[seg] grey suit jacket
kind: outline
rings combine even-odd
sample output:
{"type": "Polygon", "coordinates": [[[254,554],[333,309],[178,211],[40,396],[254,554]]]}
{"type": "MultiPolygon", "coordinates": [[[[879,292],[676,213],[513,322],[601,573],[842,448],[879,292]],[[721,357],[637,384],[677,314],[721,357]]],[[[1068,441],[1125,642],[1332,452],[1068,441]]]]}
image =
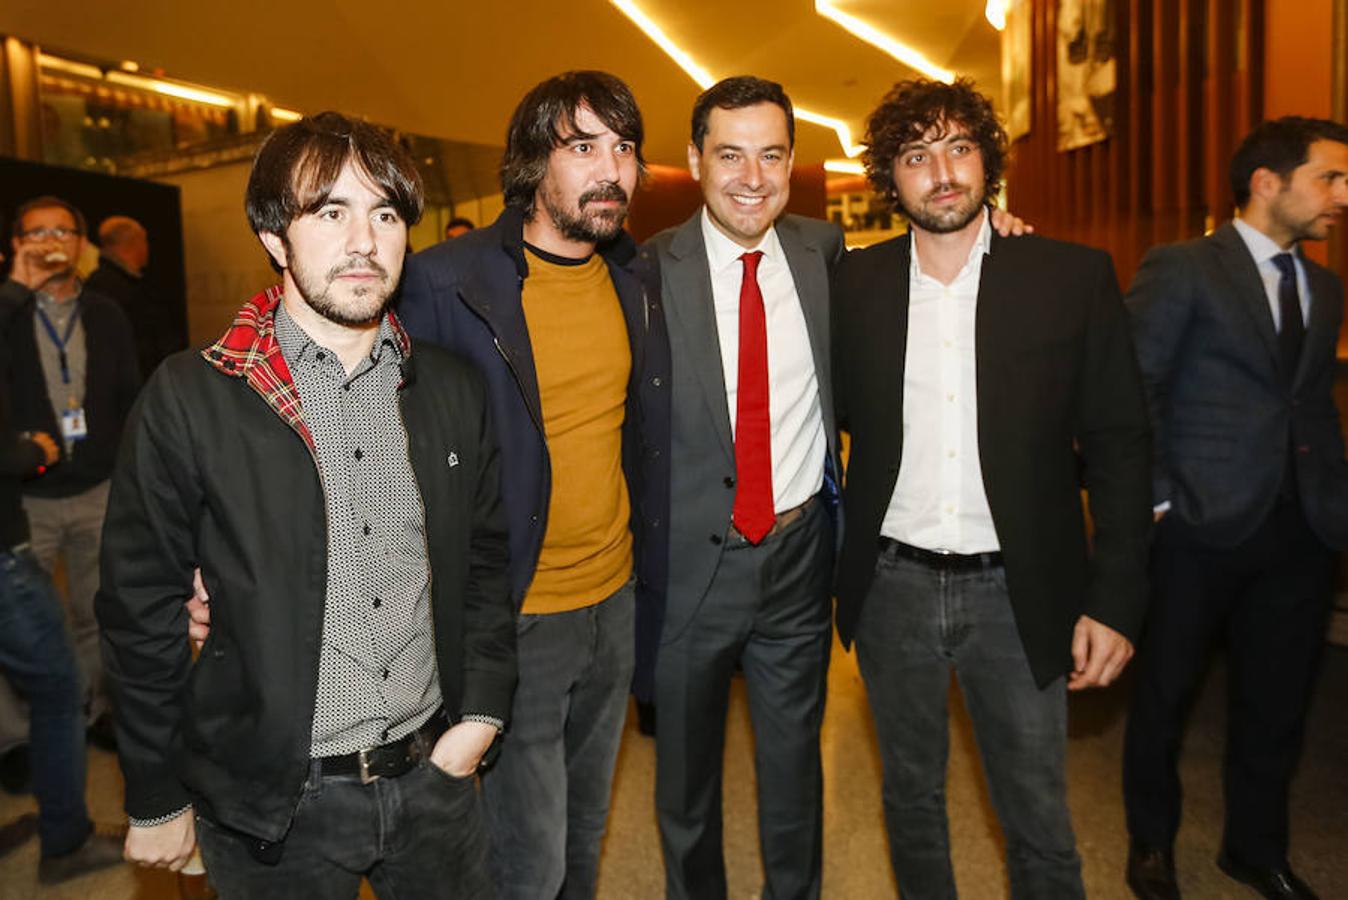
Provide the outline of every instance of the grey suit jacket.
{"type": "Polygon", "coordinates": [[[1322,541],[1334,548],[1348,547],[1348,465],[1333,394],[1337,341],[1343,313],[1343,290],[1339,279],[1327,269],[1304,259],[1312,299],[1301,358],[1294,372],[1281,371],[1272,312],[1255,263],[1236,227],[1228,223],[1202,239],[1152,248],[1141,263],[1126,299],[1154,431],[1154,502],[1170,501],[1171,512],[1206,544],[1227,547],[1240,543],[1260,525],[1275,504],[1290,451],[1293,455],[1298,491],[1308,521],[1322,541]]]}
{"type": "MultiPolygon", "coordinates": [[[[693,618],[716,572],[730,523],[735,492],[735,459],[707,254],[701,230],[701,209],[687,221],[652,238],[642,252],[656,255],[672,355],[672,407],[670,537],[670,580],[662,643],[675,639],[693,618]]],[[[811,344],[832,473],[841,473],[831,382],[828,293],[831,269],[846,249],[840,229],[828,222],[787,214],[775,224],[803,309],[811,344]]]]}

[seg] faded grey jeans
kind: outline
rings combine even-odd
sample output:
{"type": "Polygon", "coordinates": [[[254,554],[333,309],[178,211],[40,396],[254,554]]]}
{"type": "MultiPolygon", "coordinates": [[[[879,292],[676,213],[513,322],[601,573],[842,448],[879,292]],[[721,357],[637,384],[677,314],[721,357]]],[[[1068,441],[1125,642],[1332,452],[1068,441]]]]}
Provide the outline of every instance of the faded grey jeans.
{"type": "Polygon", "coordinates": [[[957,896],[950,858],[945,786],[948,754],[948,697],[951,671],[955,672],[973,725],[994,806],[1005,834],[1012,898],[1066,900],[1085,897],[1067,801],[1065,771],[1067,717],[1064,677],[1040,690],[1034,681],[1017,632],[1002,567],[956,573],[939,570],[882,550],[873,584],[863,606],[857,630],[858,659],[877,729],[883,766],[883,799],[893,869],[904,900],[945,900],[957,896]]]}
{"type": "Polygon", "coordinates": [[[615,763],[626,714],[634,664],[634,580],[629,582],[598,604],[562,613],[520,616],[517,629],[519,676],[509,729],[496,765],[483,777],[483,799],[491,845],[491,866],[501,900],[545,900],[593,897],[615,763]]]}

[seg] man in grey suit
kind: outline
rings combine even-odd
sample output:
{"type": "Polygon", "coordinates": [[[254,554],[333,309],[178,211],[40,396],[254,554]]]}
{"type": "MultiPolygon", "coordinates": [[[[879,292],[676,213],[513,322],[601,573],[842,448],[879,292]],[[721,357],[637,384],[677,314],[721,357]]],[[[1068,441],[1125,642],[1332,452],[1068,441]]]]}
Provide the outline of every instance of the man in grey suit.
{"type": "Polygon", "coordinates": [[[658,811],[670,898],[714,900],[727,894],[721,844],[721,769],[729,686],[737,664],[743,667],[756,740],[760,838],[766,876],[765,899],[818,897],[821,871],[822,780],[818,741],[831,639],[829,584],[835,537],[830,512],[836,493],[832,473],[840,471],[829,380],[827,291],[830,268],[845,250],[840,229],[822,221],[782,214],[789,192],[794,130],[791,102],[778,84],[750,77],[726,78],[703,93],[695,103],[688,165],[703,191],[704,205],[687,223],[655,236],[642,253],[665,304],[673,364],[670,584],[655,670],[658,811]]]}
{"type": "Polygon", "coordinates": [[[1336,564],[1334,550],[1348,546],[1348,465],[1332,393],[1344,296],[1339,278],[1300,254],[1301,240],[1322,240],[1348,202],[1348,128],[1334,122],[1290,117],[1262,124],[1246,138],[1233,157],[1230,177],[1240,215],[1204,239],[1152,249],[1142,262],[1127,299],[1155,433],[1154,496],[1158,521],[1152,556],[1153,594],[1125,747],[1124,787],[1131,844],[1127,876],[1134,893],[1143,898],[1178,898],[1172,851],[1182,807],[1177,762],[1186,712],[1206,665],[1206,650],[1219,634],[1228,641],[1230,706],[1225,773],[1225,828],[1219,866],[1266,897],[1307,898],[1315,895],[1288,867],[1288,786],[1299,754],[1307,703],[1323,641],[1336,564]]]}

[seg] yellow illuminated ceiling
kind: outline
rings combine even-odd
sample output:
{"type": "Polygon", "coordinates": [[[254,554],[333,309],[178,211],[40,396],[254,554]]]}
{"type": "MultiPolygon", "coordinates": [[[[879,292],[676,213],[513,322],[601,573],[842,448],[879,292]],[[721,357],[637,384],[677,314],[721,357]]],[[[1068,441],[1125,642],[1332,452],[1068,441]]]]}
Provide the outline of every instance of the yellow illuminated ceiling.
{"type": "MultiPolygon", "coordinates": [[[[609,0],[411,3],[370,4],[367,0],[232,0],[227,16],[211,4],[186,4],[178,0],[139,0],[132,4],[81,4],[78,15],[50,2],[7,0],[0,4],[0,31],[74,58],[134,62],[142,76],[164,75],[227,92],[258,93],[287,108],[304,111],[337,108],[415,132],[455,140],[500,145],[512,107],[529,87],[548,76],[570,68],[599,68],[618,74],[631,84],[647,120],[647,155],[653,162],[682,165],[697,82],[648,38],[609,0]]],[[[851,150],[860,142],[865,115],[893,82],[919,73],[815,11],[815,0],[633,0],[711,78],[750,73],[782,82],[809,123],[798,130],[797,163],[813,163],[844,155],[837,124],[850,128],[851,150]]],[[[831,5],[922,55],[935,66],[973,77],[996,97],[999,88],[998,35],[984,17],[985,0],[945,0],[941,4],[879,0],[827,0],[831,5]]]]}

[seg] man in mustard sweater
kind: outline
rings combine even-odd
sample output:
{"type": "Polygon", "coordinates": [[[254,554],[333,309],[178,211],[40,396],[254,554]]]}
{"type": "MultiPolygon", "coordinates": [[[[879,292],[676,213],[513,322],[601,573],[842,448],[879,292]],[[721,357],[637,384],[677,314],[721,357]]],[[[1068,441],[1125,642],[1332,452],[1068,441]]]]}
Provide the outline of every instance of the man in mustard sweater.
{"type": "Polygon", "coordinates": [[[485,378],[501,446],[503,496],[509,517],[512,594],[517,604],[520,680],[506,740],[497,766],[482,782],[499,896],[529,900],[593,896],[611,783],[633,672],[635,618],[643,635],[658,636],[667,571],[669,353],[658,303],[649,302],[629,268],[636,248],[622,227],[642,166],[642,119],[627,85],[605,72],[569,72],[542,82],[523,99],[510,122],[502,171],[506,209],[495,223],[424,251],[409,260],[399,312],[411,333],[458,351],[475,362],[485,378]]]}

